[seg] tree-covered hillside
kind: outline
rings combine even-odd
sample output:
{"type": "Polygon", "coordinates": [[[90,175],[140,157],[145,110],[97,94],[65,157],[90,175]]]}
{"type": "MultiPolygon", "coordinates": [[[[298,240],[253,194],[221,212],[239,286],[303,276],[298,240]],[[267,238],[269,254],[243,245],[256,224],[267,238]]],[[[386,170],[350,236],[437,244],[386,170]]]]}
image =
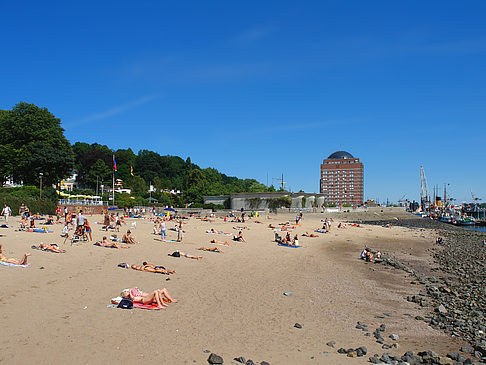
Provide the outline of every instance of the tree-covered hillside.
{"type": "Polygon", "coordinates": [[[45,184],[58,184],[61,179],[67,177],[75,170],[78,174],[77,180],[79,189],[95,189],[103,184],[112,187],[113,155],[117,165],[116,178],[123,180],[124,187],[131,188],[137,203],[147,203],[149,185],[152,184],[156,190],[151,196],[163,204],[182,205],[187,203],[202,204],[202,195],[214,195],[244,192],[253,192],[274,191],[273,187],[268,188],[254,179],[240,179],[236,177],[230,177],[212,168],[203,169],[192,163],[190,157],[185,160],[177,156],[163,155],[147,150],[142,150],[135,154],[130,148],[114,150],[105,145],[96,143],[92,144],[77,142],[72,146],[65,137],[61,121],[46,109],[20,101],[13,109],[5,111],[0,110],[0,175],[2,185],[8,177],[25,184],[38,185],[41,173],[45,184]],[[177,196],[164,192],[164,190],[179,190],[183,193],[177,196]]]}

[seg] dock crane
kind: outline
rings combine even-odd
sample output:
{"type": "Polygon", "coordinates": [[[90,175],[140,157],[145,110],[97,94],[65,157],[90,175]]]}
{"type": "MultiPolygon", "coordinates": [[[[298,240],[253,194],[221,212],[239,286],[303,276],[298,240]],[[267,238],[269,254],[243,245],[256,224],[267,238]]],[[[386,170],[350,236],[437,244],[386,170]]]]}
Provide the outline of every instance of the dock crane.
{"type": "Polygon", "coordinates": [[[405,193],[400,200],[398,200],[400,206],[406,206],[406,204],[407,200],[405,199],[406,195],[405,193]]]}
{"type": "Polygon", "coordinates": [[[476,203],[480,200],[482,199],[476,197],[472,191],[472,189],[470,190],[473,202],[476,203]]]}
{"type": "Polygon", "coordinates": [[[429,202],[429,198],[427,186],[427,183],[424,170],[422,166],[420,166],[421,187],[421,195],[420,193],[421,201],[422,211],[426,212],[427,203],[429,202]]]}
{"type": "Polygon", "coordinates": [[[287,182],[284,181],[284,177],[283,172],[281,176],[282,177],[273,178],[273,180],[277,180],[277,182],[281,185],[281,189],[283,192],[285,185],[287,185],[287,182]]]}

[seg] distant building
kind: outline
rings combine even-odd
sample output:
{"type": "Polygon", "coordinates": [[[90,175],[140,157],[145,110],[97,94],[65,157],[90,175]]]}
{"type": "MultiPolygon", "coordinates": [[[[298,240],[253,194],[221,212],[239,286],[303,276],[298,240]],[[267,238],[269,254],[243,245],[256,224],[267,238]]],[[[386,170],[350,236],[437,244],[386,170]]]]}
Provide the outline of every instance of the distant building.
{"type": "Polygon", "coordinates": [[[320,191],[324,196],[327,203],[338,205],[350,204],[353,205],[361,205],[363,202],[364,180],[364,170],[363,165],[358,158],[353,157],[350,153],[343,151],[336,151],[323,161],[321,168],[320,191]]]}
{"type": "Polygon", "coordinates": [[[270,208],[270,203],[273,199],[277,199],[287,197],[290,204],[290,208],[298,209],[305,208],[321,208],[324,203],[324,198],[322,194],[301,192],[297,193],[281,192],[256,192],[252,193],[237,193],[228,195],[214,196],[203,196],[204,204],[227,205],[233,210],[262,210],[270,208]]]}
{"type": "Polygon", "coordinates": [[[73,172],[71,176],[65,179],[61,180],[60,185],[60,190],[72,191],[77,188],[77,173],[73,172]]]}

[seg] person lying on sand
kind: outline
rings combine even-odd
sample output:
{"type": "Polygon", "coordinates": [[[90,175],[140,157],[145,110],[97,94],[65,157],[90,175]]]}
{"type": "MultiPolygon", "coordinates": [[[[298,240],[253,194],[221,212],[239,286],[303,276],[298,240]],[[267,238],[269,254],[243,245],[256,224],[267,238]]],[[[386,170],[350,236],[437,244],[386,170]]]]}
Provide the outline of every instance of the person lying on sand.
{"type": "Polygon", "coordinates": [[[230,246],[231,244],[227,241],[219,241],[214,239],[210,241],[210,243],[219,244],[230,246]]]}
{"type": "Polygon", "coordinates": [[[306,233],[302,234],[302,236],[309,237],[319,237],[319,235],[311,233],[309,234],[308,232],[304,232],[306,233]]]}
{"type": "Polygon", "coordinates": [[[275,226],[271,224],[270,225],[269,223],[268,228],[275,229],[279,228],[275,226]]]}
{"type": "Polygon", "coordinates": [[[133,288],[132,290],[126,289],[121,293],[121,297],[127,299],[131,299],[135,303],[140,303],[145,304],[156,303],[159,308],[168,307],[164,302],[166,301],[170,303],[177,303],[178,301],[172,298],[168,292],[166,288],[156,290],[150,293],[146,293],[141,291],[137,288],[133,288]]]}
{"type": "Polygon", "coordinates": [[[167,275],[176,273],[176,271],[174,270],[168,270],[164,268],[166,267],[153,265],[151,264],[146,263],[148,262],[144,262],[139,266],[135,265],[131,265],[131,268],[135,270],[142,271],[151,272],[156,273],[167,274],[167,275]]]}
{"type": "Polygon", "coordinates": [[[27,259],[30,255],[30,253],[25,253],[21,259],[20,260],[12,259],[8,259],[4,254],[2,249],[2,245],[0,243],[0,261],[17,265],[27,265],[27,259]]]}
{"type": "Polygon", "coordinates": [[[57,244],[54,244],[42,243],[38,246],[31,246],[31,248],[45,251],[49,251],[57,253],[65,253],[66,251],[59,248],[57,244]]]}
{"type": "Polygon", "coordinates": [[[120,246],[118,245],[114,242],[110,242],[105,235],[102,240],[95,243],[94,244],[94,245],[102,247],[111,248],[130,248],[125,246],[120,246]]]}
{"type": "Polygon", "coordinates": [[[199,250],[215,252],[222,253],[224,252],[220,249],[216,247],[210,248],[205,247],[201,247],[200,249],[199,247],[199,250]]]}
{"type": "Polygon", "coordinates": [[[137,243],[134,238],[134,237],[131,236],[131,231],[129,230],[124,234],[122,238],[122,242],[130,244],[134,244],[137,243]]]}
{"type": "Polygon", "coordinates": [[[168,254],[168,256],[177,257],[175,258],[183,257],[191,259],[195,259],[198,260],[204,258],[201,256],[195,256],[188,253],[181,252],[177,251],[175,251],[171,254],[168,254]]]}
{"type": "Polygon", "coordinates": [[[239,231],[238,235],[234,236],[233,239],[234,241],[245,242],[247,241],[243,238],[242,233],[243,232],[239,231]]]}
{"type": "Polygon", "coordinates": [[[344,227],[346,226],[341,223],[339,223],[337,227],[338,228],[346,228],[344,227]]]}

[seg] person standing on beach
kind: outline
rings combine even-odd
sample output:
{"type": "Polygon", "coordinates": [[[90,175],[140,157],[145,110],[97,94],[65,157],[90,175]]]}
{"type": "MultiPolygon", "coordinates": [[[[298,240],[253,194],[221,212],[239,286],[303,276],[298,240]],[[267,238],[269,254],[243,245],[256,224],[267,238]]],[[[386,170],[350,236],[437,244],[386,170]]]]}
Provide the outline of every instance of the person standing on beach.
{"type": "Polygon", "coordinates": [[[4,215],[6,223],[8,224],[8,219],[11,214],[11,209],[5,202],[4,207],[1,214],[4,215]]]}
{"type": "Polygon", "coordinates": [[[166,231],[166,225],[165,220],[162,220],[160,224],[160,228],[161,238],[164,242],[167,236],[166,231]]]}
{"type": "Polygon", "coordinates": [[[81,210],[78,215],[77,218],[77,227],[83,226],[84,228],[86,218],[83,214],[83,211],[81,210]]]}
{"type": "Polygon", "coordinates": [[[183,230],[182,226],[183,224],[181,219],[179,222],[178,233],[177,242],[182,242],[183,236],[183,230]]]}

